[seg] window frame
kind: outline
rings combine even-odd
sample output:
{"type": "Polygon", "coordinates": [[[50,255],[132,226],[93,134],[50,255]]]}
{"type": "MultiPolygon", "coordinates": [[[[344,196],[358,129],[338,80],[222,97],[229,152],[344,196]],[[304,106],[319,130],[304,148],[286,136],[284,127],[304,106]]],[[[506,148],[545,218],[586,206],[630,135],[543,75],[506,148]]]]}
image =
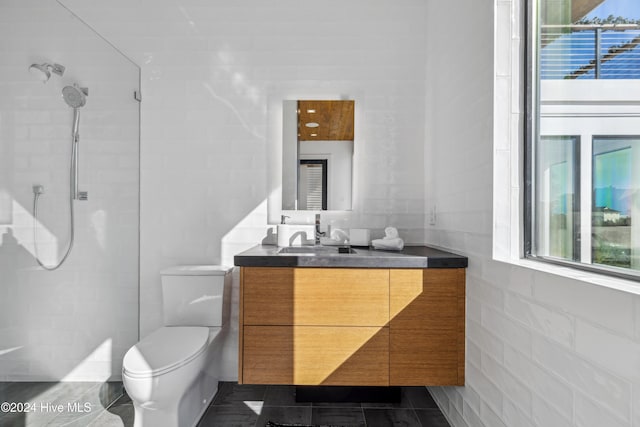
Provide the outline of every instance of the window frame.
{"type": "MultiPolygon", "coordinates": [[[[600,264],[590,264],[564,259],[545,256],[534,253],[535,247],[535,236],[537,225],[534,205],[536,188],[536,144],[540,137],[540,91],[538,43],[539,34],[538,27],[539,22],[538,11],[538,5],[541,0],[524,1],[523,14],[525,44],[523,45],[524,77],[524,89],[522,94],[525,122],[523,128],[523,136],[524,148],[522,156],[522,166],[523,174],[521,175],[523,192],[522,233],[522,253],[523,258],[608,276],[640,282],[640,271],[634,270],[625,271],[624,267],[611,267],[600,264]]],[[[625,137],[622,135],[597,135],[601,137],[625,137]]],[[[578,184],[593,186],[592,179],[589,183],[582,182],[578,184]]],[[[597,136],[592,134],[592,140],[587,142],[593,146],[593,138],[597,136]]],[[[578,166],[582,169],[582,162],[578,166]]],[[[589,221],[590,227],[594,226],[589,221]]]]}

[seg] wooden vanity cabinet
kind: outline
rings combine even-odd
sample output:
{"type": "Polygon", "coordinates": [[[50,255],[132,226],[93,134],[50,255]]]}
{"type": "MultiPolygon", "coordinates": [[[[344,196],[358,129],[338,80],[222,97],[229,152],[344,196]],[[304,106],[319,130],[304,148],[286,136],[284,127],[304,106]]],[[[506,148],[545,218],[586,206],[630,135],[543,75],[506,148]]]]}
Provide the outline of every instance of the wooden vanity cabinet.
{"type": "Polygon", "coordinates": [[[239,383],[262,384],[381,386],[396,385],[464,385],[464,269],[408,269],[241,267],[239,342],[239,383]]]}

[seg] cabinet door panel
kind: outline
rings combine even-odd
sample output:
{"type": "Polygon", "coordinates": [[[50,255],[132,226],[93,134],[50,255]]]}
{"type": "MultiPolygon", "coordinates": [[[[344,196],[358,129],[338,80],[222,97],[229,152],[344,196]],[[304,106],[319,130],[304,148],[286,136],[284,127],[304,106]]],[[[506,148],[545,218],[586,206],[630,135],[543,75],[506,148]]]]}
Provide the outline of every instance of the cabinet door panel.
{"type": "Polygon", "coordinates": [[[366,327],[272,326],[244,326],[243,383],[260,384],[333,385],[358,385],[385,386],[389,384],[389,328],[366,327]]]}
{"type": "Polygon", "coordinates": [[[419,328],[457,331],[459,284],[462,270],[456,269],[409,269],[405,270],[391,270],[390,277],[390,327],[405,328],[419,328]]]}
{"type": "Polygon", "coordinates": [[[243,317],[240,321],[247,325],[292,325],[294,300],[293,287],[293,268],[255,267],[244,267],[242,277],[242,293],[243,317]]]}
{"type": "Polygon", "coordinates": [[[390,334],[390,385],[414,386],[437,385],[461,385],[458,378],[458,356],[457,337],[449,332],[436,332],[419,329],[394,329],[390,334]]]}
{"type": "Polygon", "coordinates": [[[390,277],[390,381],[392,385],[464,385],[464,269],[430,269],[412,270],[391,270],[390,277]]]}
{"type": "Polygon", "coordinates": [[[389,271],[378,269],[295,268],[245,268],[243,288],[244,323],[256,325],[379,326],[387,325],[389,318],[389,271]]]}

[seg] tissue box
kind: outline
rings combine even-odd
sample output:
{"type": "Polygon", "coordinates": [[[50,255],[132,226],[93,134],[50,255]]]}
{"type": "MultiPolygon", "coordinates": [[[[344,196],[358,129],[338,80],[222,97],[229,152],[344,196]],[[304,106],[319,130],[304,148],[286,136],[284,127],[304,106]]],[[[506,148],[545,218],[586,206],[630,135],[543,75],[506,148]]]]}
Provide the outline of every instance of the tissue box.
{"type": "Polygon", "coordinates": [[[349,238],[351,246],[369,246],[370,240],[370,229],[350,229],[349,234],[349,238]]]}

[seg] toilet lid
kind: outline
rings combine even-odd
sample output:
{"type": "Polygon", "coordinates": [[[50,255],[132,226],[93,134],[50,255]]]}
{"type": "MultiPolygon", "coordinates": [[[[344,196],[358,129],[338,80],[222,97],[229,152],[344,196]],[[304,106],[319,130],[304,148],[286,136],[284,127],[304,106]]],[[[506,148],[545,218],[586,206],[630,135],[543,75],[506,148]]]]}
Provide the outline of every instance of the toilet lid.
{"type": "Polygon", "coordinates": [[[147,336],[128,350],[123,359],[123,373],[132,377],[146,377],[160,375],[173,370],[189,362],[203,352],[207,343],[210,328],[204,327],[162,327],[147,336]]]}

